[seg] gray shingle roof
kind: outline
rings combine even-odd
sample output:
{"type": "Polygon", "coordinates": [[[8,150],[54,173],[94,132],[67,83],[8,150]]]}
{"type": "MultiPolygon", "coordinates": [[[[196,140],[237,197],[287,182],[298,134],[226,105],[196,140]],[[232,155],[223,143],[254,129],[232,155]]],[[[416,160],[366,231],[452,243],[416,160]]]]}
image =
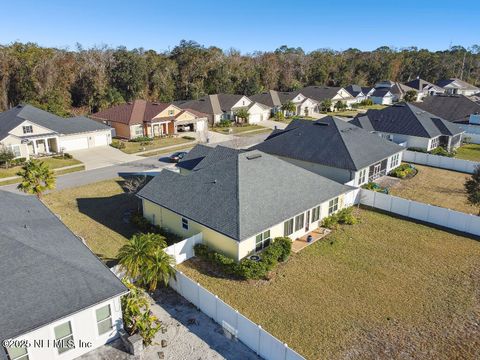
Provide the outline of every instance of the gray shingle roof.
{"type": "Polygon", "coordinates": [[[124,293],[126,289],[119,279],[42,203],[35,197],[0,191],[0,249],[0,274],[2,281],[2,292],[0,304],[0,339],[12,338],[52,322],[63,317],[124,293]]]}
{"type": "Polygon", "coordinates": [[[366,129],[366,123],[369,130],[374,129],[374,131],[396,134],[400,134],[420,137],[433,138],[442,135],[455,135],[464,132],[460,127],[437,116],[423,110],[409,103],[401,103],[379,110],[368,110],[366,114],[356,117],[351,123],[366,129]]]}
{"type": "Polygon", "coordinates": [[[308,86],[296,91],[295,95],[300,93],[307,97],[315,100],[320,102],[327,99],[332,99],[339,92],[341,88],[339,87],[314,86],[308,86]]]}
{"type": "Polygon", "coordinates": [[[211,152],[214,148],[206,145],[198,144],[188,152],[186,156],[176,165],[176,166],[184,169],[191,170],[199,163],[203,160],[206,155],[211,152]]]}
{"type": "MultiPolygon", "coordinates": [[[[230,152],[226,158],[200,170],[183,175],[169,171],[163,171],[151,181],[138,193],[139,197],[149,200],[238,241],[244,240],[305,210],[337,196],[352,188],[325,178],[270,155],[255,150],[248,152],[230,152]]],[[[225,151],[224,147],[219,151],[225,151]]]]}
{"type": "Polygon", "coordinates": [[[350,85],[346,87],[345,86],[345,90],[351,94],[354,97],[358,96],[360,93],[364,93],[362,91],[362,87],[361,87],[358,85],[350,85]]]}
{"type": "Polygon", "coordinates": [[[273,134],[262,143],[258,144],[253,148],[272,154],[338,168],[357,171],[384,159],[405,149],[378,136],[335,117],[329,116],[316,121],[304,120],[293,120],[284,131],[273,134]]]}
{"type": "Polygon", "coordinates": [[[480,104],[477,103],[462,95],[455,95],[451,96],[445,95],[438,95],[436,96],[429,96],[423,99],[423,102],[415,103],[416,106],[435,115],[452,122],[468,122],[470,115],[480,113],[480,104]]]}
{"type": "Polygon", "coordinates": [[[451,78],[449,79],[442,79],[438,81],[437,81],[436,85],[437,85],[443,88],[447,86],[464,90],[475,90],[480,91],[480,88],[477,87],[464,81],[457,78],[451,78]]]}
{"type": "Polygon", "coordinates": [[[28,120],[36,124],[49,129],[59,134],[70,134],[102,130],[109,130],[110,127],[98,122],[83,116],[81,116],[70,118],[63,118],[42,110],[30,105],[19,105],[11,109],[0,114],[0,140],[6,137],[9,132],[26,120],[28,120]]]}

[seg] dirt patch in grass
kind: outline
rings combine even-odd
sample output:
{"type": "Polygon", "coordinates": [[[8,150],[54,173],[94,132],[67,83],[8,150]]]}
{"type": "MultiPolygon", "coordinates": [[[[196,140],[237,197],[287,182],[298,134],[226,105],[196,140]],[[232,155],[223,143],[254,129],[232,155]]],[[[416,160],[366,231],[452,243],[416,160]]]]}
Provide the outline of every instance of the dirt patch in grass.
{"type": "Polygon", "coordinates": [[[473,161],[480,162],[480,144],[464,144],[458,149],[456,154],[455,157],[461,159],[473,161]]]}
{"type": "Polygon", "coordinates": [[[105,261],[115,258],[119,249],[137,230],[129,222],[125,215],[128,211],[134,211],[138,209],[139,200],[125,193],[122,188],[122,179],[115,179],[63,190],[52,192],[44,196],[43,200],[52,211],[60,216],[62,221],[75,233],[85,239],[89,247],[100,257],[105,261]]]}
{"type": "Polygon", "coordinates": [[[480,357],[480,270],[480,243],[475,240],[373,211],[359,210],[359,224],[351,226],[343,226],[324,239],[291,256],[289,260],[276,268],[273,280],[252,282],[234,280],[208,275],[192,260],[179,265],[179,269],[299,352],[309,359],[388,359],[392,358],[441,359],[475,359],[480,357]]]}
{"type": "Polygon", "coordinates": [[[412,179],[402,179],[389,189],[391,195],[397,196],[409,199],[468,213],[477,214],[478,210],[473,206],[467,203],[466,193],[464,189],[465,180],[470,176],[468,174],[452,171],[414,164],[419,171],[412,179]]]}

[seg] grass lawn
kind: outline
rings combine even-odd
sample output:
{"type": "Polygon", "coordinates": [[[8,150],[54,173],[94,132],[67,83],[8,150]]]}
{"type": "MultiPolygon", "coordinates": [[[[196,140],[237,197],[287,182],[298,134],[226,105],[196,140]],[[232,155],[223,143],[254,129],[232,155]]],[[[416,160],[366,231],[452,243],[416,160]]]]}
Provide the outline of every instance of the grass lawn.
{"type": "MultiPolygon", "coordinates": [[[[47,164],[51,169],[55,169],[68,166],[80,164],[82,163],[79,160],[75,159],[64,159],[44,158],[40,158],[40,160],[47,164]]],[[[16,176],[16,173],[21,170],[21,166],[16,166],[8,169],[0,168],[0,179],[8,177],[16,176]]]]}
{"type": "Polygon", "coordinates": [[[457,151],[456,158],[467,160],[480,162],[480,144],[463,144],[457,151]]]}
{"type": "Polygon", "coordinates": [[[245,125],[243,126],[222,127],[212,127],[211,130],[222,134],[236,134],[243,133],[249,131],[262,130],[266,128],[258,125],[245,125]]]}
{"type": "Polygon", "coordinates": [[[194,140],[185,139],[181,137],[172,137],[168,138],[161,138],[152,140],[148,145],[144,145],[140,142],[132,142],[134,141],[125,142],[126,147],[120,150],[128,154],[133,154],[139,152],[158,149],[163,148],[169,146],[177,145],[194,141],[194,140]]]}
{"type": "Polygon", "coordinates": [[[125,194],[121,186],[122,179],[114,179],[82,186],[75,188],[55,191],[45,195],[42,199],[54,213],[60,215],[62,221],[76,234],[84,238],[91,250],[105,261],[115,258],[119,248],[137,231],[129,222],[123,222],[125,212],[129,210],[137,210],[138,200],[132,196],[125,194]]]}
{"type": "Polygon", "coordinates": [[[238,133],[237,136],[241,137],[245,137],[252,136],[260,134],[271,133],[273,130],[269,128],[266,128],[262,127],[262,128],[251,132],[245,133],[238,133]]]}
{"type": "Polygon", "coordinates": [[[335,116],[352,117],[355,117],[358,113],[365,112],[370,109],[382,109],[388,106],[385,105],[375,104],[373,105],[360,107],[356,109],[351,109],[340,111],[329,112],[325,113],[328,115],[335,116]]]}
{"type": "Polygon", "coordinates": [[[459,211],[476,215],[479,211],[473,206],[468,204],[464,187],[465,179],[469,177],[468,174],[442,169],[419,165],[414,165],[418,170],[417,175],[410,179],[406,180],[401,180],[395,185],[389,188],[390,194],[412,200],[414,200],[459,211]]]}
{"type": "Polygon", "coordinates": [[[324,239],[291,256],[287,262],[278,266],[271,281],[237,281],[208,275],[208,269],[194,258],[178,266],[182,271],[278,338],[309,359],[478,359],[480,355],[480,242],[471,239],[376,212],[362,209],[358,211],[359,223],[352,226],[343,226],[324,239]]]}

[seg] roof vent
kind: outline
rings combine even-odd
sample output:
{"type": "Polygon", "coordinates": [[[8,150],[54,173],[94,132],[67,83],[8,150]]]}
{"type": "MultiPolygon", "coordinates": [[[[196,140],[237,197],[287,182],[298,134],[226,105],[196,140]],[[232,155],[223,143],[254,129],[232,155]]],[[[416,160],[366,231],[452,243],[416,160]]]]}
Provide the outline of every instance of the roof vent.
{"type": "Polygon", "coordinates": [[[217,180],[215,179],[211,182],[214,184],[218,183],[217,182],[217,180]]]}
{"type": "Polygon", "coordinates": [[[323,126],[329,126],[329,123],[320,121],[317,121],[313,123],[316,125],[323,126]]]}
{"type": "Polygon", "coordinates": [[[262,156],[263,155],[256,153],[258,154],[249,155],[245,157],[249,160],[258,159],[256,158],[261,158],[262,156]]]}

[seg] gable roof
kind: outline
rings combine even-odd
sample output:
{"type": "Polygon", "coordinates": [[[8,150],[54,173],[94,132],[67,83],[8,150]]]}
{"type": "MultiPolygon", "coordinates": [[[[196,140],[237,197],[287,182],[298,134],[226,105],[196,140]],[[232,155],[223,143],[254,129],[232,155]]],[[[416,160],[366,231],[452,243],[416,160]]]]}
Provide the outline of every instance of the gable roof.
{"type": "Polygon", "coordinates": [[[339,87],[314,86],[307,86],[295,92],[295,96],[300,93],[305,96],[320,102],[327,99],[333,99],[339,92],[343,88],[339,87]]]}
{"type": "Polygon", "coordinates": [[[422,91],[425,89],[433,89],[439,92],[439,91],[443,91],[443,89],[427,81],[420,78],[418,78],[411,81],[405,83],[405,85],[417,91],[422,91]]]}
{"type": "Polygon", "coordinates": [[[405,149],[391,142],[342,120],[336,117],[328,116],[316,121],[298,119],[291,122],[283,131],[279,131],[271,135],[262,143],[258,144],[253,148],[275,155],[319,164],[327,166],[356,171],[371,165],[405,149]]]}
{"type": "Polygon", "coordinates": [[[199,163],[203,160],[205,156],[211,152],[214,148],[202,144],[198,144],[190,150],[183,158],[182,160],[177,163],[177,167],[182,168],[188,170],[193,170],[197,165],[199,163]]]}
{"type": "Polygon", "coordinates": [[[392,133],[421,137],[432,138],[442,135],[455,135],[464,132],[460,127],[421,109],[409,103],[401,103],[379,110],[369,110],[363,115],[358,116],[350,122],[365,129],[367,123],[368,130],[372,129],[379,132],[392,133]]]}
{"type": "Polygon", "coordinates": [[[0,272],[3,290],[0,305],[0,339],[13,338],[109,299],[127,292],[126,288],[116,276],[41,202],[35,197],[0,191],[0,226],[2,233],[0,237],[0,272]]]}
{"type": "Polygon", "coordinates": [[[361,87],[362,91],[364,95],[369,95],[367,94],[375,88],[373,87],[368,86],[364,87],[361,87]]]}
{"type": "Polygon", "coordinates": [[[361,94],[363,94],[363,92],[362,87],[361,87],[358,85],[350,85],[346,87],[345,86],[345,90],[354,97],[356,97],[361,94]]]}
{"type": "Polygon", "coordinates": [[[215,94],[209,95],[202,97],[197,100],[184,100],[173,102],[178,106],[182,108],[190,108],[205,114],[220,114],[227,111],[231,111],[232,107],[242,98],[247,96],[236,94],[226,94],[222,93],[220,94],[215,94]]]}
{"type": "MultiPolygon", "coordinates": [[[[350,190],[351,188],[318,175],[270,155],[255,150],[247,152],[229,152],[225,158],[199,170],[183,175],[169,171],[163,171],[138,192],[139,197],[148,200],[238,241],[246,239],[272,226],[280,223],[310,208],[350,190]]],[[[218,151],[226,151],[225,147],[218,151]]]]}
{"type": "Polygon", "coordinates": [[[264,92],[259,94],[253,95],[249,97],[251,100],[260,104],[270,107],[277,107],[293,99],[297,94],[290,92],[282,92],[274,90],[269,90],[268,92],[264,92]]]}
{"type": "Polygon", "coordinates": [[[465,90],[473,90],[480,91],[480,88],[477,87],[464,81],[457,78],[452,78],[448,79],[443,79],[439,80],[436,84],[441,87],[444,88],[455,88],[465,90]]]}
{"type": "Polygon", "coordinates": [[[0,140],[9,135],[7,134],[26,120],[48,129],[59,134],[73,134],[77,133],[101,130],[106,130],[110,129],[109,127],[83,116],[79,116],[70,118],[63,118],[48,112],[27,104],[21,104],[0,114],[0,140]]]}
{"type": "Polygon", "coordinates": [[[134,100],[136,101],[117,105],[90,115],[92,118],[117,122],[129,125],[141,124],[145,121],[149,121],[150,120],[170,105],[169,103],[159,103],[142,100],[134,100]]]}
{"type": "Polygon", "coordinates": [[[423,99],[423,102],[415,103],[415,106],[421,109],[429,112],[446,120],[453,122],[464,122],[468,123],[470,115],[475,114],[480,114],[480,104],[462,95],[438,95],[436,96],[430,96],[423,99]]]}
{"type": "Polygon", "coordinates": [[[388,95],[388,94],[392,95],[390,89],[386,88],[378,88],[380,89],[375,89],[371,95],[373,97],[380,97],[382,98],[388,95]]]}

